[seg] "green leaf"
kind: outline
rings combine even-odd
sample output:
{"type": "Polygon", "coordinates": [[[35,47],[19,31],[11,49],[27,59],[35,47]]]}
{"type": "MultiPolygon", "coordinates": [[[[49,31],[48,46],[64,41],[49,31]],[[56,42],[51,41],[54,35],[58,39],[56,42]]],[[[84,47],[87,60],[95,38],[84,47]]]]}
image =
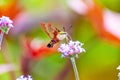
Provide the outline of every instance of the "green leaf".
{"type": "Polygon", "coordinates": [[[2,30],[4,33],[7,33],[8,29],[7,27],[3,27],[2,30]]]}

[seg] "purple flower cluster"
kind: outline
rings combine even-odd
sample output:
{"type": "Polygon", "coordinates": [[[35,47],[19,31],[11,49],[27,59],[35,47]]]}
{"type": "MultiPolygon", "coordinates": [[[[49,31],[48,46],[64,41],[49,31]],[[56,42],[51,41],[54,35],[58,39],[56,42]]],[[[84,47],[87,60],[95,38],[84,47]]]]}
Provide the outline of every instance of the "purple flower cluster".
{"type": "Polygon", "coordinates": [[[29,75],[25,76],[23,75],[21,76],[15,80],[32,80],[32,77],[29,75]]]}
{"type": "Polygon", "coordinates": [[[83,44],[78,41],[69,41],[69,43],[67,44],[64,43],[63,45],[62,43],[58,49],[58,51],[62,53],[62,57],[66,57],[75,56],[73,55],[78,56],[76,55],[82,52],[85,52],[85,49],[83,48],[82,47],[83,44]]]}
{"type": "Polygon", "coordinates": [[[1,29],[3,33],[4,31],[7,35],[8,33],[10,29],[10,28],[15,27],[13,25],[13,21],[9,19],[11,18],[3,16],[0,18],[0,31],[1,29]]]}

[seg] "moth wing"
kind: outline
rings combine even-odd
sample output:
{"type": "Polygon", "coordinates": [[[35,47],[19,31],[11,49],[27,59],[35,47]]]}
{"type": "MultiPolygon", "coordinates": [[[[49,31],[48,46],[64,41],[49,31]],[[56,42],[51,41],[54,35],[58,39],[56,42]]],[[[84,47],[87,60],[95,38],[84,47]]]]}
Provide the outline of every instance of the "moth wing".
{"type": "Polygon", "coordinates": [[[53,34],[51,33],[55,30],[51,27],[51,25],[52,24],[48,23],[41,22],[40,25],[43,31],[51,38],[53,38],[53,34]]]}

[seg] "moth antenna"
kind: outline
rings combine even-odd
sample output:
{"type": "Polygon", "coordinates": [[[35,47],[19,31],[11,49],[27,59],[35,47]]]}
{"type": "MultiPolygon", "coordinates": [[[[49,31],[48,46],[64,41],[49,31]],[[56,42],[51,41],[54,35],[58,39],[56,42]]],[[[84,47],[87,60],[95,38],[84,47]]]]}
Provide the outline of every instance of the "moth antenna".
{"type": "Polygon", "coordinates": [[[68,32],[72,27],[72,26],[71,24],[67,30],[68,32]]]}
{"type": "Polygon", "coordinates": [[[63,29],[66,33],[67,32],[72,28],[72,26],[71,24],[67,30],[64,26],[63,29]]]}
{"type": "Polygon", "coordinates": [[[66,31],[65,27],[63,27],[63,30],[66,31]]]}

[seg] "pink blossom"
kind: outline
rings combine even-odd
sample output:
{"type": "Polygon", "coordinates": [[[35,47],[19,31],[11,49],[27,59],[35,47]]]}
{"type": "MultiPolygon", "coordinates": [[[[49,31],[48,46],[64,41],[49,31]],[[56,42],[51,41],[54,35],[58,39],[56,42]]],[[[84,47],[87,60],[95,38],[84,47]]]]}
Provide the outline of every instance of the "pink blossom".
{"type": "Polygon", "coordinates": [[[84,50],[86,49],[82,48],[82,46],[83,44],[78,41],[69,41],[69,43],[67,44],[64,43],[63,45],[62,43],[58,49],[58,51],[62,53],[62,57],[66,57],[75,56],[73,55],[77,56],[77,54],[79,54],[86,51],[84,50]]]}
{"type": "Polygon", "coordinates": [[[23,75],[21,76],[15,80],[32,80],[32,77],[29,75],[25,76],[23,75]]]}
{"type": "Polygon", "coordinates": [[[0,30],[1,30],[7,34],[9,32],[10,28],[15,27],[13,26],[13,22],[9,17],[3,16],[0,18],[0,30]],[[5,31],[5,29],[6,29],[6,30],[5,31]]]}

